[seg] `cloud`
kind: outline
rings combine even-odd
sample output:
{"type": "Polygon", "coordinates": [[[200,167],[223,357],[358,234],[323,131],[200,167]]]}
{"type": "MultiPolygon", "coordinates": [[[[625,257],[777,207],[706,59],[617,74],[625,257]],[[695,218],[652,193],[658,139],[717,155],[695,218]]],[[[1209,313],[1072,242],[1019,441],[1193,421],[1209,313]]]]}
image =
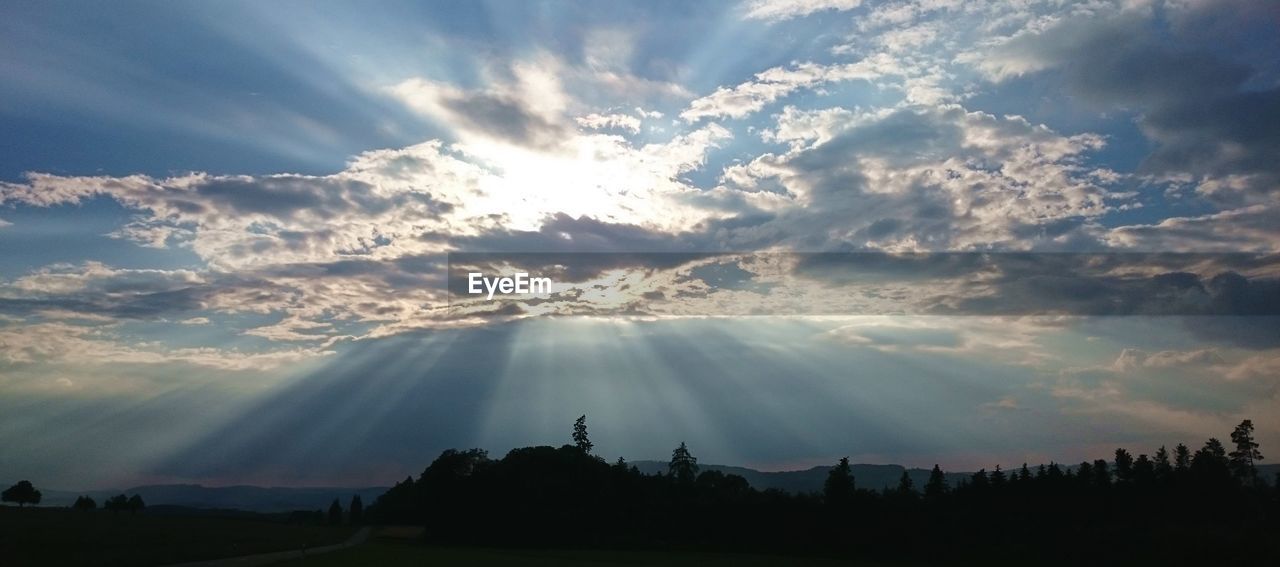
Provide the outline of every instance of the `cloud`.
{"type": "Polygon", "coordinates": [[[593,113],[586,116],[580,117],[576,119],[577,123],[581,126],[592,129],[600,130],[604,129],[615,128],[633,133],[639,132],[641,125],[641,120],[634,116],[623,114],[612,114],[604,115],[593,113]]]}
{"type": "MultiPolygon", "coordinates": [[[[1192,94],[1210,102],[1229,99],[1261,113],[1269,108],[1268,89],[1248,86],[1250,68],[1191,44],[1182,52],[1150,31],[1150,10],[927,2],[880,4],[851,17],[840,45],[821,44],[813,59],[774,66],[684,103],[670,136],[642,129],[676,98],[694,98],[679,85],[634,74],[638,37],[601,28],[586,32],[580,58],[534,50],[510,61],[486,59],[466,85],[425,76],[398,77],[379,91],[441,127],[444,138],[406,147],[363,152],[332,174],[67,176],[33,173],[20,182],[0,182],[0,201],[9,206],[57,206],[108,197],[138,214],[109,234],[147,247],[189,249],[206,264],[191,270],[126,270],[95,262],[45,267],[9,282],[0,303],[10,314],[75,313],[145,321],[207,319],[212,313],[273,315],[236,330],[240,335],[287,343],[318,344],[455,324],[442,315],[444,255],[450,251],[699,252],[774,250],[921,252],[947,250],[1269,250],[1277,246],[1266,203],[1118,227],[1112,216],[1138,207],[1135,183],[1161,184],[1179,170],[1139,177],[1095,164],[1111,142],[1107,136],[969,108],[973,71],[999,83],[1019,74],[1058,73],[1091,103],[1142,107],[1144,131],[1166,149],[1187,132],[1216,128],[1265,150],[1268,132],[1246,132],[1240,120],[1213,113],[1197,127],[1195,116],[1175,113],[1192,94]],[[870,83],[874,97],[845,99],[841,82],[870,83]],[[1186,68],[1182,77],[1167,72],[1180,61],[1186,68]],[[711,120],[751,118],[725,127],[711,120]]],[[[1170,290],[1213,304],[1212,272],[1187,272],[1195,281],[1184,290],[1152,275],[1122,285],[1097,274],[999,280],[969,290],[938,280],[904,294],[912,308],[991,311],[982,294],[996,289],[1021,303],[1005,308],[1093,313],[1101,298],[1123,297],[1123,312],[1190,308],[1161,294],[1170,290]],[[1053,300],[1069,289],[1071,301],[1053,300]]],[[[711,306],[735,301],[764,311],[793,309],[747,289],[714,289],[669,265],[656,282],[640,282],[635,273],[613,274],[679,314],[709,309],[691,302],[701,293],[711,306]]],[[[1267,165],[1247,152],[1213,164],[1196,165],[1198,193],[1223,204],[1266,183],[1267,165]]],[[[747,7],[753,18],[777,21],[822,11],[852,9],[855,3],[795,2],[747,7]]],[[[756,263],[755,279],[767,285],[802,285],[781,267],[756,263]]],[[[880,298],[855,297],[837,306],[857,310],[880,298]]],[[[627,313],[646,317],[660,311],[626,303],[627,313]]],[[[1177,13],[1187,31],[1200,18],[1177,13]]],[[[569,301],[541,308],[561,314],[569,301]]],[[[806,298],[836,291],[805,289],[806,298]]],[[[641,263],[612,268],[651,269],[641,263]]]]}
{"type": "MultiPolygon", "coordinates": [[[[1198,191],[1210,200],[1231,205],[1273,202],[1280,183],[1280,168],[1273,156],[1280,153],[1280,133],[1267,126],[1280,120],[1280,90],[1272,86],[1260,88],[1248,84],[1258,70],[1248,63],[1223,57],[1216,43],[1195,38],[1199,18],[1208,17],[1201,11],[1173,8],[1166,17],[1176,21],[1172,31],[1157,11],[1103,10],[1099,13],[1086,12],[1058,19],[1040,29],[1025,29],[1005,39],[982,55],[970,54],[966,57],[991,78],[998,81],[1030,73],[1053,72],[1059,74],[1068,90],[1087,104],[1135,109],[1141,112],[1139,127],[1156,145],[1143,167],[1160,174],[1188,173],[1198,178],[1198,191]]],[[[1242,28],[1274,35],[1276,28],[1258,30],[1258,24],[1241,20],[1242,28]]]]}
{"type": "Polygon", "coordinates": [[[795,18],[803,17],[814,13],[826,11],[847,11],[861,6],[862,0],[751,0],[745,7],[746,11],[744,18],[749,19],[764,20],[774,22],[795,18]]]}
{"type": "Polygon", "coordinates": [[[378,254],[377,249],[418,226],[447,226],[444,216],[455,207],[457,194],[436,196],[429,188],[414,183],[424,177],[454,182],[449,191],[466,190],[468,181],[481,176],[480,170],[442,154],[439,145],[430,143],[398,152],[381,152],[360,156],[348,171],[329,176],[273,175],[257,177],[198,174],[162,179],[139,175],[122,178],[100,177],[63,177],[44,174],[28,174],[26,183],[0,183],[0,202],[45,206],[79,202],[101,194],[149,215],[124,227],[116,236],[137,238],[149,246],[165,246],[174,237],[216,266],[238,266],[277,262],[283,263],[364,254],[378,254]],[[411,162],[417,167],[417,176],[404,176],[402,170],[374,180],[370,174],[377,167],[402,167],[411,162]],[[380,158],[392,163],[373,164],[380,158]]]}
{"type": "Polygon", "coordinates": [[[1065,368],[1053,390],[1056,397],[1089,402],[1095,412],[1110,407],[1118,409],[1127,404],[1134,407],[1145,406],[1144,411],[1188,412],[1194,414],[1219,416],[1237,419],[1249,405],[1260,403],[1273,404],[1280,387],[1274,375],[1261,374],[1256,371],[1274,366],[1278,351],[1272,350],[1257,354],[1243,356],[1237,351],[1208,348],[1152,351],[1136,348],[1124,348],[1112,363],[1106,366],[1065,368]]]}
{"type": "Polygon", "coordinates": [[[753,80],[731,87],[719,87],[711,94],[692,101],[687,109],[680,113],[680,117],[688,122],[717,117],[741,118],[758,111],[766,106],[798,90],[835,82],[856,80],[873,81],[887,74],[893,74],[899,71],[892,60],[886,57],[875,57],[848,64],[826,65],[810,62],[796,63],[788,67],[775,67],[756,74],[753,80]]]}
{"type": "Polygon", "coordinates": [[[567,134],[564,125],[555,119],[555,112],[563,106],[563,93],[558,92],[558,86],[543,87],[543,92],[523,90],[534,86],[526,84],[499,90],[463,90],[448,84],[413,78],[393,86],[389,92],[412,109],[442,122],[464,139],[470,138],[493,139],[539,149],[554,149],[567,134]]]}
{"type": "Polygon", "coordinates": [[[123,340],[108,329],[96,329],[83,326],[57,322],[0,327],[0,363],[11,365],[60,364],[88,367],[115,364],[146,365],[180,363],[228,371],[268,371],[282,366],[332,354],[332,351],[303,348],[269,350],[258,352],[248,352],[210,347],[164,348],[151,345],[135,345],[123,340]]]}
{"type": "Polygon", "coordinates": [[[1200,367],[1209,367],[1227,364],[1220,353],[1214,349],[1202,349],[1187,351],[1162,351],[1151,353],[1140,349],[1126,348],[1120,354],[1111,366],[1118,372],[1126,372],[1141,368],[1200,367]]]}
{"type": "Polygon", "coordinates": [[[1280,213],[1275,206],[1261,204],[1191,217],[1177,217],[1165,218],[1154,224],[1140,224],[1115,227],[1106,232],[1103,238],[1111,247],[1145,251],[1210,251],[1233,252],[1268,252],[1280,249],[1280,229],[1275,220],[1280,213]]]}
{"type": "Polygon", "coordinates": [[[1090,134],[1065,136],[1016,116],[999,117],[948,105],[855,113],[836,109],[817,111],[784,110],[766,138],[790,143],[791,148],[783,154],[766,153],[746,163],[725,168],[720,196],[734,196],[744,209],[772,215],[761,224],[724,230],[727,236],[746,249],[766,244],[757,240],[762,234],[800,249],[922,251],[1067,246],[1073,227],[1113,209],[1109,202],[1125,196],[1108,190],[1097,171],[1082,164],[1084,155],[1105,145],[1101,137],[1090,134]]]}

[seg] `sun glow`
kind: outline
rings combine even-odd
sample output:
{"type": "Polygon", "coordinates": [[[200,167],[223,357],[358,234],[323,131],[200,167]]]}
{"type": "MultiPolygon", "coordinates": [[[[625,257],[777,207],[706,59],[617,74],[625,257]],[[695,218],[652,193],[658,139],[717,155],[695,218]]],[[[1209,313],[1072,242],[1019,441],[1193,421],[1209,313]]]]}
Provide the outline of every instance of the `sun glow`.
{"type": "Polygon", "coordinates": [[[707,213],[682,202],[698,192],[676,180],[676,176],[693,166],[688,159],[672,155],[667,145],[651,145],[635,148],[620,136],[591,134],[574,136],[557,148],[548,150],[534,149],[488,140],[459,144],[458,149],[487,166],[491,173],[480,183],[483,194],[465,204],[469,212],[476,215],[501,215],[512,230],[538,230],[550,214],[562,214],[577,218],[585,216],[609,222],[634,224],[670,230],[684,230],[705,219],[707,213]]]}

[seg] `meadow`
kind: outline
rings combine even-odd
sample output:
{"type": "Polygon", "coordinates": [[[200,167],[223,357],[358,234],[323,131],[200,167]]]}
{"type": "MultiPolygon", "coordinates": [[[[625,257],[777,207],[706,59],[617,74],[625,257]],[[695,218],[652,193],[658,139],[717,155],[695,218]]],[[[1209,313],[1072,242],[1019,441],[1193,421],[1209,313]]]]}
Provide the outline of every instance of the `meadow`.
{"type": "Polygon", "coordinates": [[[62,508],[52,508],[0,506],[0,563],[9,567],[114,565],[119,566],[161,565],[327,545],[345,541],[356,528],[290,524],[273,516],[245,514],[229,516],[165,513],[151,509],[137,514],[115,513],[103,510],[81,511],[62,508]]]}
{"type": "Polygon", "coordinates": [[[750,567],[779,565],[799,567],[870,566],[878,563],[840,561],[833,559],[726,553],[683,551],[623,550],[598,550],[514,549],[432,545],[408,541],[393,541],[377,537],[374,541],[347,549],[275,564],[284,567],[340,567],[367,565],[386,567],[441,565],[468,567],[581,567],[626,566],[750,567]]]}

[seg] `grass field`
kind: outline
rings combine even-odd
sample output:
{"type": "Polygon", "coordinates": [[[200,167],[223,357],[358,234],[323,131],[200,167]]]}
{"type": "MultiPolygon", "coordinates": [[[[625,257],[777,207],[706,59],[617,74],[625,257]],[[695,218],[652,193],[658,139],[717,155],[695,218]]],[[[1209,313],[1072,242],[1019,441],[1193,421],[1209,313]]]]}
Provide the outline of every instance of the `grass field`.
{"type": "Polygon", "coordinates": [[[832,567],[840,565],[872,565],[867,563],[850,563],[811,558],[794,558],[752,555],[688,552],[581,550],[511,550],[503,549],[435,546],[403,541],[391,541],[376,539],[366,544],[305,559],[273,564],[283,567],[327,567],[376,565],[380,567],[423,566],[502,567],[546,567],[663,566],[714,567],[725,566],[760,567],[767,566],[832,567]]]}
{"type": "Polygon", "coordinates": [[[19,508],[0,506],[0,564],[6,567],[111,565],[126,566],[162,565],[170,563],[227,557],[338,543],[348,538],[354,530],[350,528],[293,525],[256,518],[240,518],[122,513],[118,515],[101,510],[87,513],[66,509],[42,508],[19,508]]]}

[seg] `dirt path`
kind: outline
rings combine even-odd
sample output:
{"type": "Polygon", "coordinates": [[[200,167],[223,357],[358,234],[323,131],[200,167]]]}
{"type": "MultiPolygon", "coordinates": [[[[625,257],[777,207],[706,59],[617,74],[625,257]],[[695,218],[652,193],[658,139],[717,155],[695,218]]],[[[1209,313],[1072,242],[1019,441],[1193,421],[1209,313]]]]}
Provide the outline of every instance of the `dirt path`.
{"type": "Polygon", "coordinates": [[[364,527],[342,543],[305,549],[298,549],[209,560],[175,564],[167,567],[246,567],[264,565],[290,559],[297,559],[347,548],[364,543],[369,537],[371,533],[371,527],[364,527]]]}

